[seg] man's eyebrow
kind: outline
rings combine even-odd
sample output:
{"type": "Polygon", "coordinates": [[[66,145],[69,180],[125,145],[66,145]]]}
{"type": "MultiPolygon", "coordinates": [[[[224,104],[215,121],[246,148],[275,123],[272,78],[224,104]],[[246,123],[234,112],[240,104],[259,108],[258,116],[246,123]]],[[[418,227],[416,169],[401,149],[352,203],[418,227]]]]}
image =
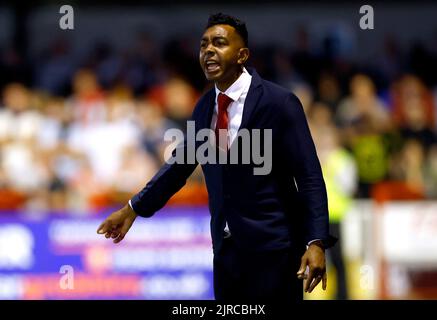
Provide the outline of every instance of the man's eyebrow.
{"type": "Polygon", "coordinates": [[[213,39],[214,40],[219,40],[224,39],[222,40],[227,40],[227,38],[226,37],[221,35],[216,35],[218,36],[214,36],[213,39]]]}
{"type": "MultiPolygon", "coordinates": [[[[227,40],[227,38],[225,36],[217,35],[212,37],[212,41],[217,40],[222,40],[220,39],[227,40]]],[[[204,36],[205,37],[202,37],[200,41],[202,42],[203,41],[208,41],[208,37],[204,36]]]]}

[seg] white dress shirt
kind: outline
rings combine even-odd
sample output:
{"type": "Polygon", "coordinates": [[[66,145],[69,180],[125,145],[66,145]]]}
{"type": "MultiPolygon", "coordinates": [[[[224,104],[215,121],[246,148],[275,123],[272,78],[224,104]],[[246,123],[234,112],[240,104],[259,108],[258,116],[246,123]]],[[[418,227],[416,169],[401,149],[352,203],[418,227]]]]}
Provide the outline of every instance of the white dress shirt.
{"type": "Polygon", "coordinates": [[[215,86],[216,96],[213,117],[212,115],[211,129],[215,129],[217,120],[218,112],[218,107],[217,98],[220,92],[230,97],[233,100],[228,107],[228,130],[229,144],[231,145],[236,137],[242,120],[244,105],[249,89],[251,82],[252,77],[244,67],[243,71],[240,76],[226,91],[222,92],[215,86]]]}

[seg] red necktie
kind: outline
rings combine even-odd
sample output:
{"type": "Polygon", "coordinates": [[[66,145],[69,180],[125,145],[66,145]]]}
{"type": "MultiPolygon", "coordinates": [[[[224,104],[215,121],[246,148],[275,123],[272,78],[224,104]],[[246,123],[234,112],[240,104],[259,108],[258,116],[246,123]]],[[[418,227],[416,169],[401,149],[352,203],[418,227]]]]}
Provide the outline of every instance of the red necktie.
{"type": "Polygon", "coordinates": [[[216,126],[215,130],[216,136],[216,142],[219,147],[223,150],[228,150],[228,140],[227,136],[228,128],[228,114],[227,109],[229,105],[233,100],[229,97],[223,93],[219,93],[217,101],[218,103],[218,114],[216,126]],[[223,139],[219,140],[219,130],[222,129],[220,135],[221,133],[223,139]],[[219,145],[219,141],[221,144],[219,145]]]}

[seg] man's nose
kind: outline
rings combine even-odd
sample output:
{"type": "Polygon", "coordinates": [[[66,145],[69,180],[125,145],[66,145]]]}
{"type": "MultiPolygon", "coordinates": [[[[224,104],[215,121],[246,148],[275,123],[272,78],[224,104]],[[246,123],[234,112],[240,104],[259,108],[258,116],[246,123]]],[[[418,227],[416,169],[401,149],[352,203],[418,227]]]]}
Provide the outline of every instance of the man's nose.
{"type": "Polygon", "coordinates": [[[214,53],[214,47],[212,43],[211,43],[207,45],[205,49],[205,54],[212,53],[214,53]]]}

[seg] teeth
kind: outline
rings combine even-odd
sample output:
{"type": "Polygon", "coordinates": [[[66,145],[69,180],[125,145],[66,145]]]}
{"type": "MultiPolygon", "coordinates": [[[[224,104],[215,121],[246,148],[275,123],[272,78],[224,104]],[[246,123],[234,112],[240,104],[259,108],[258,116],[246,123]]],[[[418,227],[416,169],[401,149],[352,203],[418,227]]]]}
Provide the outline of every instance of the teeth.
{"type": "Polygon", "coordinates": [[[207,70],[210,72],[213,72],[219,69],[219,64],[215,61],[206,61],[205,65],[207,70]]]}

